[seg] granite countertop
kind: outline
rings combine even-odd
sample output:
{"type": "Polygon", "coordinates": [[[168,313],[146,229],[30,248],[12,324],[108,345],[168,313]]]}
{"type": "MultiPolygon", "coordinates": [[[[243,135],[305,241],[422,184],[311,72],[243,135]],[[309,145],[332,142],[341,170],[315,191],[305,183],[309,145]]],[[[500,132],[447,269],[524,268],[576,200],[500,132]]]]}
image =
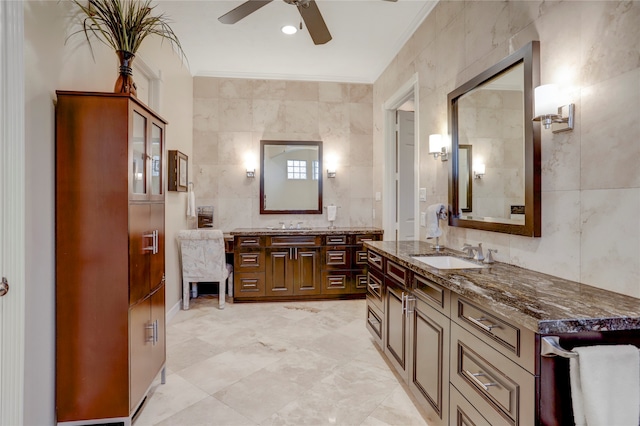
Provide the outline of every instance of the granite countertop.
{"type": "Polygon", "coordinates": [[[383,230],[378,228],[368,227],[337,227],[330,229],[327,227],[313,227],[315,228],[304,227],[301,229],[283,229],[276,227],[266,227],[264,228],[237,228],[231,231],[230,235],[234,236],[277,235],[334,235],[357,234],[382,234],[383,230]]]}
{"type": "MultiPolygon", "coordinates": [[[[569,333],[591,331],[640,330],[640,299],[612,292],[572,281],[503,263],[497,262],[483,269],[451,270],[440,270],[413,259],[410,255],[438,255],[429,243],[418,241],[367,241],[364,246],[371,250],[388,257],[399,264],[432,280],[465,298],[506,317],[537,333],[546,334],[569,333]]],[[[443,254],[465,257],[464,253],[446,248],[443,254]]]]}

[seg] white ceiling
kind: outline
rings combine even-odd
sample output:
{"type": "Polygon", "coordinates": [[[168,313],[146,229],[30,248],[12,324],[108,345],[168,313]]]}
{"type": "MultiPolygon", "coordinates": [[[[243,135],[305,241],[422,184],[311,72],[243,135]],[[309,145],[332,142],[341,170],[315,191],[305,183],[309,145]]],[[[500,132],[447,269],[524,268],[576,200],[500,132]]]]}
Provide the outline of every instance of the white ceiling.
{"type": "Polygon", "coordinates": [[[179,38],[188,59],[191,74],[195,76],[208,76],[300,80],[373,83],[436,4],[436,0],[400,0],[396,2],[377,0],[316,0],[333,39],[324,45],[314,45],[305,28],[292,36],[285,35],[279,30],[286,24],[299,25],[301,19],[297,8],[280,0],[275,0],[233,25],[221,24],[217,18],[241,4],[244,0],[157,0],[157,10],[165,13],[172,20],[171,27],[179,38]]]}

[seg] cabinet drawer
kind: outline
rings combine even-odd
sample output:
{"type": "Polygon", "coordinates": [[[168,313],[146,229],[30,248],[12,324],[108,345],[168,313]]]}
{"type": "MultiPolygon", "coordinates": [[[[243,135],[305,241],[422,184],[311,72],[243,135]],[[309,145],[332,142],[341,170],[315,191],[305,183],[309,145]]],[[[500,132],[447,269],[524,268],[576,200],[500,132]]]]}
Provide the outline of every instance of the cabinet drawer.
{"type": "Polygon", "coordinates": [[[350,288],[351,273],[348,271],[322,271],[322,294],[346,294],[349,292],[350,288]]]}
{"type": "Polygon", "coordinates": [[[383,280],[369,271],[367,274],[367,300],[371,300],[371,302],[377,306],[383,312],[383,290],[382,283],[383,285],[383,280]]]}
{"type": "Polygon", "coordinates": [[[370,332],[374,340],[380,348],[382,348],[383,334],[383,323],[382,321],[383,317],[382,313],[378,308],[378,307],[368,302],[367,303],[367,314],[366,327],[370,332]]]}
{"type": "Polygon", "coordinates": [[[388,276],[394,279],[404,286],[408,285],[407,284],[407,270],[403,267],[402,267],[391,261],[387,260],[386,263],[386,269],[385,271],[388,276]]]}
{"type": "Polygon", "coordinates": [[[471,404],[459,393],[455,387],[451,385],[450,388],[450,412],[451,424],[457,426],[491,426],[491,424],[487,422],[471,404]]]}
{"type": "Polygon", "coordinates": [[[378,241],[382,238],[380,234],[357,234],[359,235],[355,235],[353,240],[355,245],[361,245],[363,242],[368,241],[378,241]]]}
{"type": "Polygon", "coordinates": [[[366,293],[367,285],[367,276],[366,272],[362,271],[358,272],[354,272],[353,275],[354,273],[353,285],[354,287],[352,291],[354,293],[360,293],[358,294],[366,293]]]}
{"type": "Polygon", "coordinates": [[[264,273],[234,273],[234,298],[255,297],[265,296],[265,277],[264,273]]]}
{"type": "Polygon", "coordinates": [[[236,254],[236,263],[235,267],[240,271],[244,270],[248,271],[253,270],[259,270],[263,268],[265,263],[265,256],[264,251],[255,251],[251,252],[241,252],[236,254]]]}
{"type": "Polygon", "coordinates": [[[347,236],[345,235],[327,235],[325,238],[325,245],[346,245],[347,243],[347,236]]]}
{"type": "Polygon", "coordinates": [[[264,237],[256,236],[236,236],[235,239],[234,245],[239,248],[251,248],[260,247],[264,245],[264,237]]]}
{"type": "Polygon", "coordinates": [[[358,265],[367,265],[368,256],[367,255],[367,250],[361,250],[357,249],[359,250],[355,250],[355,264],[358,265]]]}
{"type": "Polygon", "coordinates": [[[368,251],[368,265],[380,271],[384,270],[383,269],[383,260],[382,256],[372,251],[368,251]]]}
{"type": "Polygon", "coordinates": [[[446,315],[449,316],[450,308],[450,294],[449,290],[434,282],[426,278],[414,273],[412,281],[412,287],[416,296],[446,315]]]}
{"type": "Polygon", "coordinates": [[[492,312],[482,308],[456,295],[451,299],[456,301],[451,308],[456,310],[453,318],[456,322],[478,337],[483,340],[488,337],[497,343],[496,349],[531,372],[535,373],[535,333],[529,330],[512,323],[492,312]]]}
{"type": "Polygon", "coordinates": [[[323,250],[324,254],[324,266],[330,269],[351,269],[351,253],[350,248],[341,247],[343,248],[326,248],[323,250]]]}
{"type": "Polygon", "coordinates": [[[530,425],[535,423],[535,377],[457,324],[452,323],[451,338],[451,353],[453,357],[451,364],[451,382],[461,393],[479,412],[491,425],[530,425]]]}
{"type": "Polygon", "coordinates": [[[268,242],[270,246],[311,246],[320,245],[319,243],[320,237],[311,235],[297,235],[293,236],[275,236],[269,237],[268,242]]]}

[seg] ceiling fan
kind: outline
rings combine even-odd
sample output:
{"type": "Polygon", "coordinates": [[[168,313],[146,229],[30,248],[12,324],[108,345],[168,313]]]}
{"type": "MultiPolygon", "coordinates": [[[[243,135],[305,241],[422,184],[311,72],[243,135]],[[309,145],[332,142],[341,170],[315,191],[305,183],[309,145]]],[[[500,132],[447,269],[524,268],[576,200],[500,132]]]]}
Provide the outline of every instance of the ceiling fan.
{"type": "MultiPolygon", "coordinates": [[[[331,40],[332,38],[315,0],[282,0],[287,3],[296,6],[306,26],[313,41],[317,45],[324,44],[331,40]]],[[[218,18],[219,21],[224,24],[234,24],[247,16],[273,1],[274,0],[249,0],[218,18]]],[[[388,1],[398,1],[396,0],[385,0],[388,1]]]]}

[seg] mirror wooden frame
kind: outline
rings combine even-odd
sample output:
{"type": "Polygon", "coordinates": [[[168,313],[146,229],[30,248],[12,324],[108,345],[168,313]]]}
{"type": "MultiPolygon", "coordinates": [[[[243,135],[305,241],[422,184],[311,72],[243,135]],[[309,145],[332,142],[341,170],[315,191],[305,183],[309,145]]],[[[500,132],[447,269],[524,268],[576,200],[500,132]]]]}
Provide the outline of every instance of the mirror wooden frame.
{"type": "Polygon", "coordinates": [[[473,192],[473,177],[472,162],[473,154],[472,145],[468,145],[458,144],[459,150],[465,150],[466,152],[467,165],[468,175],[466,180],[468,181],[467,186],[468,190],[466,196],[466,207],[460,207],[461,212],[471,212],[473,207],[472,208],[473,192]]]}
{"type": "Polygon", "coordinates": [[[260,140],[260,214],[323,214],[322,198],[323,188],[323,166],[322,145],[322,141],[298,141],[260,140]],[[266,209],[265,206],[265,161],[264,155],[265,145],[282,145],[305,146],[313,146],[318,148],[318,165],[319,169],[318,184],[318,198],[317,209],[284,210],[266,209]]]}
{"type": "Polygon", "coordinates": [[[448,98],[449,127],[451,136],[451,157],[449,173],[449,226],[484,230],[526,236],[541,237],[541,161],[540,124],[532,121],[534,107],[533,90],[540,84],[539,55],[539,41],[532,41],[525,46],[449,93],[448,98]],[[458,101],[460,97],[491,79],[520,63],[524,64],[524,135],[525,221],[524,225],[486,220],[465,219],[460,216],[458,175],[459,163],[458,101]]]}

